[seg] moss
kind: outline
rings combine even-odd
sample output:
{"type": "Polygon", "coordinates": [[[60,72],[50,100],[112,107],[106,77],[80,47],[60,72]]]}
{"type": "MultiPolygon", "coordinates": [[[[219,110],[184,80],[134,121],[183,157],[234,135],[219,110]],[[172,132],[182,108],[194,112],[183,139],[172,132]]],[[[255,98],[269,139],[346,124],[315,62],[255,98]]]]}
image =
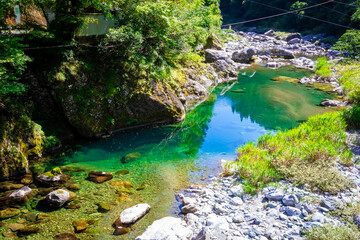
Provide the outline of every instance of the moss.
{"type": "Polygon", "coordinates": [[[62,173],[60,168],[58,167],[55,168],[50,171],[44,173],[44,175],[49,177],[52,178],[62,173]]]}

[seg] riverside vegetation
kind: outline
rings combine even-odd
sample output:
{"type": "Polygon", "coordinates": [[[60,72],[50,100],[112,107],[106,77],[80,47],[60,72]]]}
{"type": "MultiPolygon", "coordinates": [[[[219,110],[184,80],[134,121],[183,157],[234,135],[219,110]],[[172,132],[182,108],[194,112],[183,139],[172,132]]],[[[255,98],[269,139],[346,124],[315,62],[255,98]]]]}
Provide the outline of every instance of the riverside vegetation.
{"type": "MultiPolygon", "coordinates": [[[[220,31],[221,19],[218,1],[80,1],[76,2],[52,1],[20,1],[20,6],[28,15],[24,27],[31,32],[18,35],[1,33],[0,43],[2,47],[0,67],[1,84],[0,89],[1,131],[1,179],[21,178],[26,185],[31,184],[32,176],[29,172],[29,161],[36,163],[44,153],[48,153],[59,147],[62,140],[79,135],[85,137],[97,137],[110,134],[117,129],[152,123],[172,123],[184,120],[186,110],[194,103],[199,102],[209,96],[208,89],[215,80],[228,81],[233,73],[252,61],[252,54],[237,57],[241,64],[231,62],[237,67],[218,74],[219,68],[228,67],[220,57],[211,67],[201,62],[206,55],[218,53],[213,51],[202,52],[202,47],[220,50],[223,46],[215,35],[236,41],[255,37],[250,34],[235,34],[231,31],[220,31]],[[105,37],[83,38],[75,36],[86,11],[100,12],[115,19],[118,27],[111,29],[105,37]],[[57,18],[50,23],[43,9],[55,10],[57,18]],[[200,86],[193,82],[205,75],[207,79],[200,86]],[[32,18],[30,9],[41,15],[39,19],[32,18]],[[61,44],[66,46],[57,50],[51,47],[61,44]],[[37,50],[40,42],[47,49],[37,50]],[[46,28],[41,26],[40,21],[45,21],[46,28]]],[[[348,30],[335,45],[336,49],[347,53],[348,58],[336,63],[330,63],[324,58],[318,59],[315,69],[316,78],[328,81],[335,77],[341,84],[342,95],[338,99],[353,107],[312,117],[296,128],[261,137],[256,144],[250,143],[239,148],[237,161],[229,163],[227,170],[234,169],[245,192],[261,196],[263,190],[271,192],[270,186],[281,180],[289,181],[291,187],[318,194],[327,193],[336,195],[354,188],[354,182],[345,176],[341,168],[353,168],[357,160],[349,147],[348,131],[359,129],[360,113],[360,69],[356,58],[359,51],[358,30],[348,30]]],[[[328,216],[340,218],[336,225],[316,226],[303,233],[309,239],[358,239],[360,234],[358,228],[359,205],[351,203],[330,211],[328,216]]],[[[72,191],[54,188],[39,192],[45,198],[40,200],[58,206],[65,206],[76,197],[72,191]],[[61,202],[52,201],[52,196],[60,197],[61,202]]],[[[53,171],[38,174],[36,181],[46,185],[50,179],[62,182],[69,178],[56,167],[53,171]]],[[[134,192],[131,182],[112,183],[119,186],[118,197],[125,203],[134,192]]],[[[73,222],[75,231],[81,232],[98,220],[81,218],[73,222]]],[[[37,227],[30,224],[25,227],[11,226],[20,237],[40,231],[37,227]]],[[[1,1],[0,13],[2,18],[11,21],[9,10],[16,1],[1,1]]],[[[89,178],[96,182],[108,181],[113,177],[103,172],[91,172],[89,178]]],[[[14,208],[7,208],[1,211],[2,218],[9,218],[19,215],[20,211],[14,208]]],[[[358,10],[347,9],[346,14],[354,14],[351,20],[347,19],[341,23],[358,24],[358,10]]],[[[130,232],[128,226],[116,225],[118,235],[130,232]]],[[[109,206],[99,201],[99,211],[108,212],[109,206]]],[[[80,188],[73,182],[68,182],[66,187],[75,191],[80,188]]],[[[35,193],[25,187],[20,192],[28,197],[35,193]]],[[[290,9],[305,5],[298,1],[291,4],[290,9]]],[[[286,57],[292,57],[292,52],[286,52],[286,57]]],[[[48,217],[39,214],[36,218],[48,217]]],[[[100,187],[105,191],[108,185],[100,187]]],[[[225,181],[224,188],[230,187],[225,181]]],[[[37,206],[26,206],[31,209],[37,206]]],[[[145,186],[137,186],[141,190],[145,186]]]]}

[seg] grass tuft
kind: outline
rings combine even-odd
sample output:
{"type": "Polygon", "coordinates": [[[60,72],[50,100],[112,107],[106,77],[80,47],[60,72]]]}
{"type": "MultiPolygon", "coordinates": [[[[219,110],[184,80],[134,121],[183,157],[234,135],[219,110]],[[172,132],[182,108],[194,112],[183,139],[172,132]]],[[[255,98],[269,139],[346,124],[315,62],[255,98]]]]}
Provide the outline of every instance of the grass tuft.
{"type": "Polygon", "coordinates": [[[360,233],[356,225],[352,224],[337,226],[331,225],[326,225],[322,227],[319,227],[313,228],[305,233],[306,239],[311,240],[356,240],[360,239],[360,233]]]}

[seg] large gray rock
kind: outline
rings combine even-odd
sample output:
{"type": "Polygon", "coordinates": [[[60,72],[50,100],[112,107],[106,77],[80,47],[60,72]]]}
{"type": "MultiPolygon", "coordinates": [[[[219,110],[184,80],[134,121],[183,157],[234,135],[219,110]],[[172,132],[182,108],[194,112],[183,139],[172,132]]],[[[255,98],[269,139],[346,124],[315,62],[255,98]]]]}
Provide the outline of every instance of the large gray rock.
{"type": "Polygon", "coordinates": [[[16,190],[9,195],[9,198],[14,201],[24,201],[28,200],[29,197],[31,197],[33,191],[30,187],[26,186],[25,186],[21,188],[17,190],[16,190]]]}
{"type": "Polygon", "coordinates": [[[272,37],[276,36],[275,35],[275,31],[271,29],[272,30],[268,30],[268,31],[264,33],[264,35],[272,37]]]}
{"type": "Polygon", "coordinates": [[[217,61],[213,63],[213,65],[217,72],[221,72],[223,73],[225,77],[237,77],[237,71],[236,71],[234,66],[230,64],[226,61],[221,59],[222,60],[217,60],[217,61]]]}
{"type": "Polygon", "coordinates": [[[326,221],[326,217],[322,214],[318,212],[315,212],[312,217],[311,221],[314,222],[324,223],[326,221]]]}
{"type": "Polygon", "coordinates": [[[285,41],[289,42],[290,40],[298,38],[299,39],[301,39],[301,37],[299,33],[290,33],[285,39],[285,41]]]}
{"type": "Polygon", "coordinates": [[[266,194],[265,195],[265,196],[268,200],[273,201],[281,201],[284,197],[284,193],[280,190],[276,189],[272,189],[266,194]]]}
{"type": "Polygon", "coordinates": [[[217,215],[213,213],[207,216],[209,217],[206,220],[206,225],[211,228],[214,228],[224,230],[228,230],[229,228],[229,224],[225,217],[219,216],[217,216],[217,215]]]}
{"type": "Polygon", "coordinates": [[[206,49],[205,52],[205,60],[207,63],[211,63],[216,61],[219,60],[224,60],[229,57],[227,53],[224,51],[217,50],[211,49],[206,49]]]}
{"type": "Polygon", "coordinates": [[[338,100],[334,100],[327,99],[323,100],[320,104],[321,106],[330,107],[340,106],[344,106],[346,105],[345,103],[338,100]]]}
{"type": "Polygon", "coordinates": [[[205,44],[204,49],[211,49],[222,50],[222,44],[218,37],[213,33],[208,37],[208,38],[206,42],[206,46],[205,44]]]}
{"type": "Polygon", "coordinates": [[[183,222],[180,218],[170,217],[166,217],[155,221],[146,229],[144,233],[136,238],[136,240],[150,240],[154,239],[159,240],[180,240],[191,239],[193,234],[191,230],[185,227],[183,222]]]}
{"type": "Polygon", "coordinates": [[[239,63],[251,63],[253,61],[252,57],[256,54],[256,50],[253,48],[247,48],[241,51],[235,51],[232,55],[232,60],[239,63]]]}
{"type": "Polygon", "coordinates": [[[49,193],[45,198],[45,201],[52,207],[60,208],[61,207],[70,199],[70,192],[66,190],[62,189],[58,189],[49,193]]]}
{"type": "Polygon", "coordinates": [[[150,211],[151,207],[146,203],[141,203],[143,204],[138,204],[134,206],[124,210],[120,215],[119,219],[122,225],[132,225],[144,216],[150,211]]]}
{"type": "Polygon", "coordinates": [[[293,38],[295,39],[290,39],[292,40],[288,41],[288,44],[296,44],[300,43],[301,39],[299,38],[293,38]]]}
{"type": "Polygon", "coordinates": [[[296,204],[300,202],[299,201],[296,195],[292,194],[293,195],[288,195],[284,196],[283,200],[282,198],[282,203],[286,206],[290,206],[295,207],[296,204]]]}
{"type": "Polygon", "coordinates": [[[190,204],[183,206],[181,210],[182,213],[184,214],[193,213],[197,211],[198,211],[198,210],[195,204],[190,204]]]}
{"type": "Polygon", "coordinates": [[[301,214],[301,210],[297,209],[299,208],[291,207],[287,206],[285,209],[285,212],[287,216],[297,216],[301,214]]]}

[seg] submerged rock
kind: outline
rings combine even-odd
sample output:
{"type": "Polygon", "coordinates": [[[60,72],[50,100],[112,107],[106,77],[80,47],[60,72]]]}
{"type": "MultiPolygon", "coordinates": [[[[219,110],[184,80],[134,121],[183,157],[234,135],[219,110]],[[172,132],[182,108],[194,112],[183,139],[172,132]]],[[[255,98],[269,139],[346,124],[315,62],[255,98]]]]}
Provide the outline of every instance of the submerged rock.
{"type": "Polygon", "coordinates": [[[19,229],[18,233],[20,236],[24,235],[28,235],[36,233],[40,231],[40,228],[36,226],[31,225],[27,225],[29,226],[25,226],[24,228],[19,229]]]}
{"type": "Polygon", "coordinates": [[[151,208],[147,203],[141,203],[143,204],[138,204],[134,206],[124,210],[120,215],[119,219],[121,224],[124,225],[131,225],[138,221],[139,220],[149,212],[151,208]]]}
{"type": "Polygon", "coordinates": [[[0,213],[0,219],[5,219],[10,218],[16,216],[20,214],[20,210],[15,208],[6,208],[8,209],[1,210],[0,213]]]}
{"type": "Polygon", "coordinates": [[[52,170],[38,176],[37,176],[36,180],[42,184],[46,186],[57,186],[63,184],[67,181],[69,180],[69,176],[66,175],[62,173],[60,168],[57,167],[52,170]]]}
{"type": "Polygon", "coordinates": [[[170,217],[166,217],[155,221],[146,229],[144,233],[136,238],[136,240],[163,239],[169,239],[176,240],[176,239],[180,240],[191,239],[193,234],[191,230],[186,227],[185,228],[185,224],[180,218],[170,217]]]}
{"type": "Polygon", "coordinates": [[[331,107],[342,106],[346,106],[346,103],[342,102],[338,100],[334,100],[327,99],[323,100],[320,104],[320,106],[331,107]]]}
{"type": "Polygon", "coordinates": [[[45,200],[50,207],[60,208],[61,207],[66,203],[71,201],[75,199],[76,198],[76,194],[71,192],[67,190],[62,189],[58,189],[49,193],[45,198],[45,200]]]}
{"type": "Polygon", "coordinates": [[[75,232],[81,232],[85,230],[89,225],[86,220],[85,218],[80,218],[82,219],[75,220],[73,223],[73,227],[74,225],[75,232]]]}
{"type": "Polygon", "coordinates": [[[90,180],[96,183],[102,183],[106,181],[111,180],[113,177],[113,175],[109,173],[97,171],[94,171],[90,172],[88,176],[90,180]]]}
{"type": "Polygon", "coordinates": [[[98,204],[97,202],[98,210],[97,208],[98,212],[106,212],[110,211],[110,205],[104,202],[99,202],[98,204]]]}
{"type": "Polygon", "coordinates": [[[12,201],[19,202],[25,202],[31,198],[33,191],[30,187],[25,186],[21,188],[17,190],[16,190],[9,195],[9,199],[12,201]]]}
{"type": "Polygon", "coordinates": [[[121,160],[122,163],[128,163],[136,160],[140,158],[141,156],[142,155],[138,152],[132,152],[134,153],[130,153],[123,157],[121,160]]]}
{"type": "Polygon", "coordinates": [[[66,233],[62,233],[54,237],[54,240],[78,240],[78,239],[75,234],[76,233],[68,232],[66,233]]]}

